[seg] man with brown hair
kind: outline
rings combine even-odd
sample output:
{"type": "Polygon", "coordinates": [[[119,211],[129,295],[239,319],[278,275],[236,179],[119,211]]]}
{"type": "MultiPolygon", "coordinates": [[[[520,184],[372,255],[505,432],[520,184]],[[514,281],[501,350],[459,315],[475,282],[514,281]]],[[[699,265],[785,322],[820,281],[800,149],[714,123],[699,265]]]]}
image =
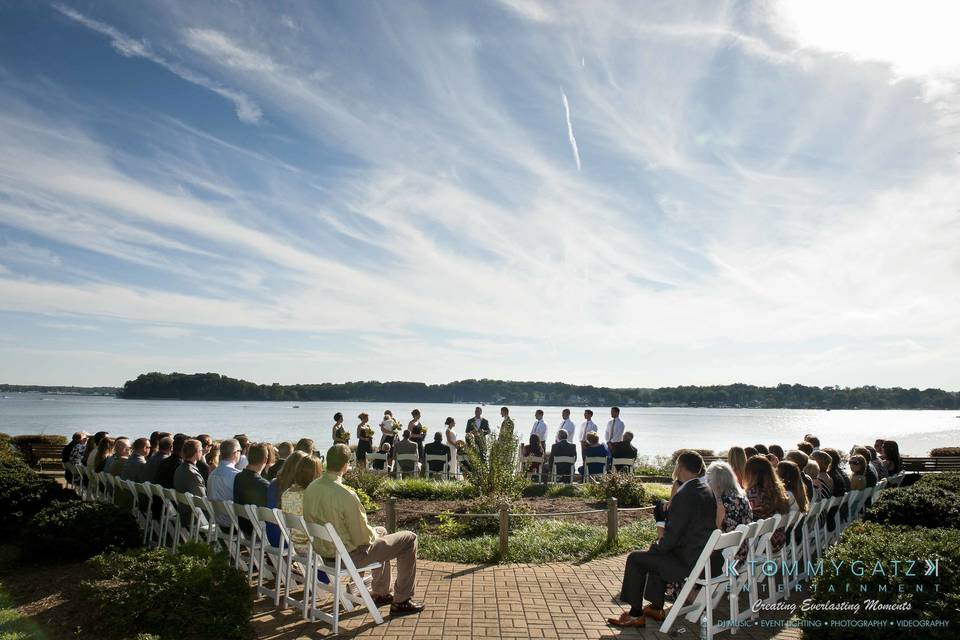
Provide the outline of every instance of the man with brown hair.
{"type": "MultiPolygon", "coordinates": [[[[244,505],[249,504],[267,507],[267,493],[270,483],[261,475],[267,460],[267,446],[263,443],[250,444],[247,456],[248,462],[245,468],[238,473],[234,480],[234,503],[244,505]]],[[[245,518],[239,518],[240,530],[249,535],[253,529],[249,520],[245,518]]]]}

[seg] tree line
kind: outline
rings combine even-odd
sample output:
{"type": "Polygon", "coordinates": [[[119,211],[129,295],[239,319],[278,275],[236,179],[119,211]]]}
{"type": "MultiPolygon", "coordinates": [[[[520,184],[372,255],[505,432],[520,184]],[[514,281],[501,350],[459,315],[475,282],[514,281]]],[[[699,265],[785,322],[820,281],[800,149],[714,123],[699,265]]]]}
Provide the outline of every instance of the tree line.
{"type": "Polygon", "coordinates": [[[483,379],[473,379],[433,385],[416,382],[389,382],[369,381],[293,385],[259,384],[214,373],[153,373],[140,374],[135,380],[127,381],[117,393],[118,397],[128,399],[226,400],[267,401],[329,401],[483,403],[521,405],[718,407],[824,409],[960,409],[960,393],[936,389],[818,386],[780,384],[775,387],[763,387],[745,384],[651,388],[614,388],[576,385],[554,382],[526,382],[483,379]]]}

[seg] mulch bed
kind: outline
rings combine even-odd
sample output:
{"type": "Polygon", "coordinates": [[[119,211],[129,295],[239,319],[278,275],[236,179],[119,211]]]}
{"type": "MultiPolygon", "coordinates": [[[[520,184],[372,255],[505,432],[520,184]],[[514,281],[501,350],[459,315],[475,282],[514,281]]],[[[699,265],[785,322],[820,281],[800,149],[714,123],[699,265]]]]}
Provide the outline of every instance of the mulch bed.
{"type": "Polygon", "coordinates": [[[72,564],[24,564],[19,562],[4,567],[0,572],[0,579],[6,592],[20,613],[31,618],[44,632],[47,640],[68,640],[76,637],[77,622],[82,618],[82,608],[79,602],[79,582],[90,575],[82,563],[72,564]]]}
{"type": "MultiPolygon", "coordinates": [[[[556,517],[578,523],[598,525],[606,525],[607,521],[606,504],[595,500],[572,497],[538,497],[534,498],[523,498],[517,501],[530,512],[538,514],[551,514],[569,512],[603,510],[598,513],[582,514],[556,517]]],[[[437,501],[400,499],[396,503],[398,528],[418,529],[422,522],[434,525],[437,521],[435,517],[420,514],[438,514],[444,512],[465,512],[472,501],[466,500],[457,500],[437,501]]],[[[648,513],[633,511],[624,511],[619,513],[619,520],[621,527],[638,519],[651,517],[648,513]]],[[[380,525],[385,524],[384,508],[368,517],[372,523],[380,525]]]]}

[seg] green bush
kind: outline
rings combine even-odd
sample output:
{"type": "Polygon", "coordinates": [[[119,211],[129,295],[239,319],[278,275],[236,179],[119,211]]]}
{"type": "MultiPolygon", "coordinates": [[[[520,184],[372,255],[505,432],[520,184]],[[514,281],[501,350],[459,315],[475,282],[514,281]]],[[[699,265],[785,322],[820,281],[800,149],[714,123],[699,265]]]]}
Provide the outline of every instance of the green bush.
{"type": "Polygon", "coordinates": [[[917,482],[912,486],[918,486],[939,487],[953,493],[960,493],[960,473],[954,472],[946,473],[932,473],[922,474],[917,482]]]}
{"type": "Polygon", "coordinates": [[[586,489],[590,496],[599,499],[606,500],[610,498],[616,498],[620,507],[639,507],[648,505],[649,499],[643,482],[635,475],[627,473],[612,473],[601,476],[598,482],[586,484],[586,489]]]}
{"type": "Polygon", "coordinates": [[[84,560],[114,548],[120,550],[141,546],[141,533],[137,523],[130,511],[112,504],[72,501],[68,502],[55,502],[34,515],[23,530],[22,544],[29,557],[37,559],[58,559],[74,561],[84,560]]]}
{"type": "Polygon", "coordinates": [[[476,495],[485,496],[500,496],[512,499],[519,498],[528,481],[522,471],[518,457],[519,443],[511,427],[507,426],[500,429],[496,436],[477,435],[473,440],[475,444],[464,448],[464,461],[463,470],[465,478],[475,489],[476,495]]]}
{"type": "Polygon", "coordinates": [[[354,489],[365,511],[370,512],[374,512],[380,509],[379,504],[372,499],[368,494],[361,489],[355,487],[354,489]]]}
{"type": "Polygon", "coordinates": [[[940,448],[935,448],[930,451],[930,457],[953,457],[960,456],[960,447],[938,447],[940,448]]]}
{"type": "Polygon", "coordinates": [[[5,433],[0,433],[0,465],[6,466],[17,465],[24,465],[26,462],[22,452],[13,445],[12,437],[5,433]]]}
{"type": "Polygon", "coordinates": [[[352,469],[343,475],[343,483],[355,489],[361,490],[368,496],[373,499],[380,499],[384,497],[383,489],[385,484],[388,479],[384,474],[371,472],[360,469],[352,469]]]}
{"type": "MultiPolygon", "coordinates": [[[[866,599],[876,600],[885,605],[904,604],[908,611],[863,611],[859,617],[875,620],[890,620],[889,626],[872,627],[868,635],[872,638],[902,638],[911,631],[897,626],[899,620],[948,620],[950,625],[946,629],[926,628],[916,637],[931,638],[955,638],[960,620],[960,532],[954,529],[926,529],[858,522],[853,524],[843,533],[840,542],[826,550],[823,574],[813,578],[809,597],[815,605],[840,601],[859,602],[866,599]],[[905,575],[905,571],[894,572],[891,560],[915,559],[918,563],[913,576],[905,575]],[[925,559],[939,559],[939,576],[925,576],[925,559]],[[862,562],[865,569],[863,577],[854,575],[849,570],[853,561],[862,562]],[[885,568],[885,575],[872,570],[878,562],[885,568]],[[834,570],[832,563],[844,562],[839,572],[834,570]]],[[[839,640],[858,640],[866,636],[864,629],[855,627],[831,627],[831,622],[857,617],[846,611],[807,610],[799,615],[805,620],[820,623],[820,627],[808,631],[816,639],[839,640]]]]}
{"type": "Polygon", "coordinates": [[[960,528],[960,500],[955,492],[933,484],[923,484],[919,483],[909,487],[890,489],[881,492],[879,498],[865,513],[864,520],[883,524],[933,528],[942,527],[960,528]]]}
{"type": "Polygon", "coordinates": [[[62,488],[56,480],[41,476],[21,462],[16,462],[11,464],[0,464],[0,511],[4,516],[0,521],[0,541],[17,539],[21,528],[29,519],[55,500],[76,500],[76,495],[72,492],[62,488]]]}
{"type": "Polygon", "coordinates": [[[112,640],[132,637],[138,634],[153,634],[164,640],[208,640],[212,638],[247,640],[253,636],[250,620],[253,609],[252,592],[244,573],[235,568],[225,554],[213,552],[208,545],[200,543],[181,544],[179,554],[173,555],[161,549],[148,549],[104,554],[87,561],[94,578],[81,582],[80,599],[85,616],[81,629],[112,640]]]}
{"type": "Polygon", "coordinates": [[[459,481],[437,481],[415,478],[399,480],[387,480],[382,487],[383,493],[387,496],[402,499],[432,500],[454,500],[469,499],[476,496],[476,490],[470,483],[459,481]]]}

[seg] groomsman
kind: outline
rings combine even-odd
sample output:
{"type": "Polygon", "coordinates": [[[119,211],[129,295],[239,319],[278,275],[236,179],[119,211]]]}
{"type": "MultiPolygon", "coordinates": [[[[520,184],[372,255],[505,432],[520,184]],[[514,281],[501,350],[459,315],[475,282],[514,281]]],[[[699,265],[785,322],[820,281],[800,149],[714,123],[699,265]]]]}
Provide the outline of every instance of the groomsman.
{"type": "Polygon", "coordinates": [[[562,430],[566,431],[571,442],[575,441],[576,427],[570,419],[570,415],[571,413],[569,409],[564,409],[562,412],[562,422],[558,428],[556,441],[559,441],[559,431],[562,430]]]}
{"type": "Polygon", "coordinates": [[[584,412],[584,421],[581,426],[580,431],[581,456],[584,460],[586,458],[585,451],[589,445],[587,441],[587,434],[591,432],[599,433],[598,426],[594,423],[592,419],[594,412],[587,408],[584,412]]]}
{"type": "Polygon", "coordinates": [[[605,440],[609,452],[613,443],[622,441],[625,428],[623,421],[619,419],[620,411],[619,407],[612,407],[610,411],[611,419],[608,423],[605,432],[605,440]]]}
{"type": "Polygon", "coordinates": [[[530,435],[538,435],[541,444],[545,444],[547,430],[547,426],[543,419],[544,414],[543,410],[538,409],[535,413],[536,420],[531,429],[530,435]]]}

